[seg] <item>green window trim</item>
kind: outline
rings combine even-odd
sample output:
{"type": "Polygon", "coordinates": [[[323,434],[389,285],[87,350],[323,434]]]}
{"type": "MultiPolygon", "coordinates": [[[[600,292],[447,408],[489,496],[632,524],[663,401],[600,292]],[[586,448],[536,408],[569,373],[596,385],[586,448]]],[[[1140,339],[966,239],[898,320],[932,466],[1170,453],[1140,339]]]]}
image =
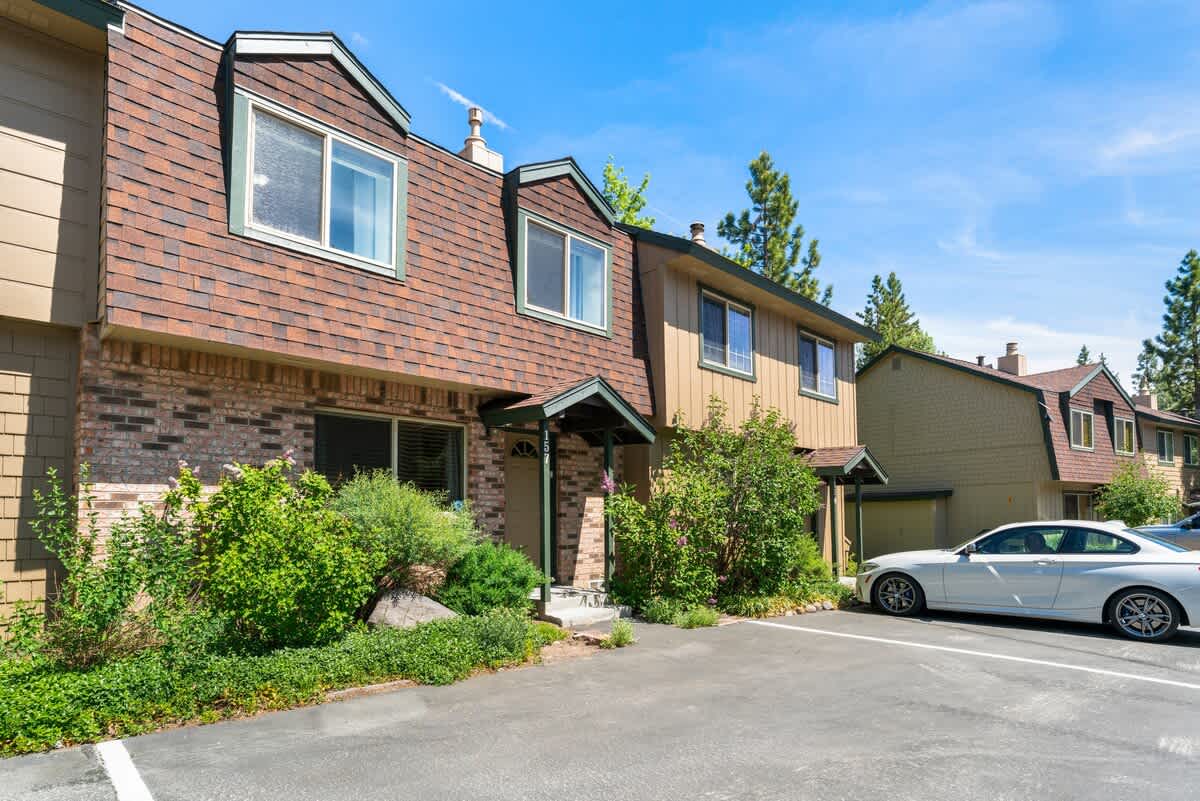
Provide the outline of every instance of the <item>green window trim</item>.
{"type": "Polygon", "coordinates": [[[801,396],[833,404],[840,404],[840,393],[838,367],[838,342],[817,334],[797,326],[797,364],[799,388],[798,392],[801,396]],[[803,375],[799,357],[799,348],[802,340],[811,340],[814,344],[814,363],[818,370],[817,377],[817,386],[820,387],[819,360],[819,345],[824,344],[832,348],[834,361],[834,372],[833,381],[834,393],[831,395],[803,387],[803,375]]]}
{"type": "MultiPolygon", "coordinates": [[[[516,252],[516,309],[519,314],[599,336],[612,337],[612,318],[613,294],[612,287],[613,265],[612,246],[562,223],[522,208],[517,208],[516,252]],[[526,259],[528,239],[527,228],[531,222],[562,234],[569,239],[574,238],[602,250],[605,255],[604,304],[605,326],[597,326],[574,318],[532,305],[527,302],[527,264],[526,259]]],[[[568,284],[564,277],[564,292],[568,284]]],[[[563,254],[570,251],[568,246],[563,254]]]]}
{"type": "Polygon", "coordinates": [[[1184,465],[1188,467],[1195,467],[1200,466],[1200,436],[1192,434],[1183,434],[1184,461],[1184,465]]]}
{"type": "MultiPolygon", "coordinates": [[[[230,179],[228,203],[230,233],[374,273],[403,280],[406,275],[408,176],[408,163],[404,157],[378,147],[274,102],[237,88],[233,94],[232,128],[230,142],[230,179]],[[393,224],[393,251],[391,264],[363,258],[315,241],[306,240],[253,223],[250,219],[250,199],[249,178],[252,145],[250,141],[252,113],[267,113],[323,136],[328,140],[339,141],[393,163],[393,194],[395,218],[393,224]]],[[[322,241],[328,241],[328,164],[323,162],[322,213],[322,241]]]]}
{"type": "Polygon", "coordinates": [[[1091,452],[1095,450],[1095,412],[1076,408],[1069,408],[1069,443],[1071,449],[1091,452]],[[1083,417],[1087,417],[1090,421],[1088,429],[1089,439],[1088,443],[1084,445],[1082,428],[1078,430],[1080,442],[1076,445],[1076,418],[1077,414],[1082,427],[1083,417]]]}
{"type": "Polygon", "coordinates": [[[703,284],[699,284],[697,330],[699,343],[698,356],[698,367],[753,383],[757,383],[757,333],[756,329],[757,315],[754,305],[728,295],[703,284]],[[705,358],[703,322],[704,318],[704,301],[706,297],[726,305],[726,357],[728,361],[729,342],[728,329],[728,311],[731,306],[748,314],[750,318],[750,343],[751,371],[747,372],[705,358]]]}
{"type": "Polygon", "coordinates": [[[1174,431],[1163,429],[1156,429],[1156,448],[1158,464],[1174,466],[1174,431]]]}
{"type": "Polygon", "coordinates": [[[1113,442],[1114,452],[1119,455],[1130,456],[1136,455],[1136,425],[1133,419],[1117,416],[1113,416],[1114,428],[1113,442]],[[1128,448],[1119,447],[1126,438],[1126,428],[1128,432],[1128,448]]]}

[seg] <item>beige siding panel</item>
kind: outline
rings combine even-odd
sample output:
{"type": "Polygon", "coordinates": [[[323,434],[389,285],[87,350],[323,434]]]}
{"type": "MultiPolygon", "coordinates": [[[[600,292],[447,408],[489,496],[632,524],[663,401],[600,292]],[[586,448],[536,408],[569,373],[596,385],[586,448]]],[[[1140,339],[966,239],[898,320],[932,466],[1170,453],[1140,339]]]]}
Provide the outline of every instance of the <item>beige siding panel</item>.
{"type": "Polygon", "coordinates": [[[1173,490],[1181,505],[1189,500],[1193,492],[1200,490],[1200,469],[1183,464],[1183,431],[1143,419],[1138,423],[1140,456],[1148,474],[1164,479],[1173,490]],[[1172,464],[1164,464],[1158,461],[1157,446],[1157,430],[1171,431],[1174,439],[1174,460],[1172,464]]]}
{"type": "Polygon", "coordinates": [[[93,315],[98,277],[98,261],[103,59],[99,56],[62,43],[7,21],[0,21],[0,315],[77,326],[93,315]]]}
{"type": "Polygon", "coordinates": [[[28,525],[33,513],[32,493],[35,488],[43,489],[46,469],[53,467],[69,480],[72,467],[71,461],[78,332],[10,321],[0,321],[0,582],[0,619],[6,616],[14,600],[45,598],[53,573],[53,562],[28,525]]]}
{"type": "MultiPolygon", "coordinates": [[[[796,320],[773,308],[755,307],[754,317],[756,381],[749,380],[700,367],[699,300],[702,284],[691,274],[667,266],[663,271],[665,367],[661,413],[667,422],[679,415],[694,424],[704,419],[709,398],[715,394],[729,406],[728,420],[735,425],[746,419],[756,398],[764,408],[778,408],[796,427],[797,445],[808,448],[832,447],[856,444],[855,393],[852,343],[836,343],[839,402],[834,403],[799,394],[798,341],[799,327],[796,320]]],[[[749,304],[735,294],[719,292],[733,300],[749,304]]]]}
{"type": "Polygon", "coordinates": [[[939,546],[939,532],[938,507],[944,503],[944,499],[916,499],[863,502],[863,561],[880,555],[905,551],[928,549],[939,546]]]}

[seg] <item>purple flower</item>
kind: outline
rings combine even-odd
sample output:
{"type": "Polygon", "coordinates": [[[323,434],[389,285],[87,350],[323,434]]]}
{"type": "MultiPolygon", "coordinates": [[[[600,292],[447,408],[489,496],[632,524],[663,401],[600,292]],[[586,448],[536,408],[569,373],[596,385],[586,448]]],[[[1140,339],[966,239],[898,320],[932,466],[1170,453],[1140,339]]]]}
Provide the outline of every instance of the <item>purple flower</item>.
{"type": "Polygon", "coordinates": [[[242,478],[243,472],[240,468],[233,464],[227,464],[222,465],[222,471],[226,472],[235,480],[239,480],[242,478]]]}
{"type": "Polygon", "coordinates": [[[178,468],[181,470],[188,468],[188,463],[185,459],[181,458],[178,461],[178,468]]]}
{"type": "Polygon", "coordinates": [[[294,457],[294,448],[288,448],[284,453],[282,458],[288,465],[293,467],[296,465],[296,461],[294,457]]]}
{"type": "Polygon", "coordinates": [[[617,490],[617,485],[607,470],[602,473],[601,486],[605,494],[614,494],[617,490]]]}
{"type": "Polygon", "coordinates": [[[685,547],[688,543],[688,539],[686,535],[684,535],[679,537],[676,541],[677,547],[685,547]]]}
{"type": "Polygon", "coordinates": [[[714,597],[710,597],[708,600],[708,604],[714,607],[717,603],[717,599],[714,597]]]}
{"type": "Polygon", "coordinates": [[[178,479],[173,476],[168,478],[168,483],[172,489],[178,488],[179,484],[178,479]]]}
{"type": "Polygon", "coordinates": [[[674,517],[670,517],[668,520],[668,526],[673,530],[679,529],[679,524],[678,520],[674,517]]]}
{"type": "Polygon", "coordinates": [[[723,583],[727,581],[727,576],[723,575],[721,575],[717,577],[717,578],[720,583],[723,583]]]}

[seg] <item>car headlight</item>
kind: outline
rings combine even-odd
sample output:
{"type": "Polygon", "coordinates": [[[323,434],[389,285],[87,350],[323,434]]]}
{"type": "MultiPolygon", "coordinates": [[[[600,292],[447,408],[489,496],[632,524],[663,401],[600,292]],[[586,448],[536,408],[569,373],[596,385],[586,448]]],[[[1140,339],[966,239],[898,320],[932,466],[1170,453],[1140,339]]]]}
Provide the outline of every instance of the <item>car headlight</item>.
{"type": "Polygon", "coordinates": [[[878,569],[879,565],[868,561],[867,563],[861,564],[858,569],[858,574],[860,575],[872,572],[878,569]]]}

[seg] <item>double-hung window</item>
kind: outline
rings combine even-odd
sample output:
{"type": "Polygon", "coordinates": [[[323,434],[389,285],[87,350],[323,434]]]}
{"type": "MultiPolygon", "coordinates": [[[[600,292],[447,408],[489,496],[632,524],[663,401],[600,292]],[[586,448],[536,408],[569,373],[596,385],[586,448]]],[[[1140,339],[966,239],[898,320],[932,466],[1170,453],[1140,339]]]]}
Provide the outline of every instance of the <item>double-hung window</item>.
{"type": "Polygon", "coordinates": [[[522,228],[523,257],[521,267],[522,312],[602,333],[609,331],[611,251],[609,247],[566,228],[531,216],[521,211],[519,224],[522,228]]]}
{"type": "Polygon", "coordinates": [[[1200,437],[1193,434],[1183,434],[1184,464],[1191,467],[1200,466],[1200,437]]]}
{"type": "Polygon", "coordinates": [[[833,343],[802,331],[799,335],[799,359],[800,389],[802,393],[815,395],[829,399],[837,399],[836,348],[833,343]]]}
{"type": "Polygon", "coordinates": [[[1158,429],[1156,433],[1158,462],[1165,464],[1174,464],[1174,431],[1158,429]]]}
{"type": "Polygon", "coordinates": [[[1133,420],[1126,418],[1114,417],[1114,450],[1117,454],[1126,455],[1134,455],[1136,450],[1135,431],[1135,425],[1133,420]]]}
{"type": "Polygon", "coordinates": [[[450,502],[464,499],[465,467],[465,435],[463,427],[455,424],[372,415],[344,414],[323,411],[315,417],[314,462],[315,470],[335,482],[351,478],[356,472],[383,469],[392,472],[399,481],[413,484],[420,489],[443,494],[450,502]]]}
{"type": "Polygon", "coordinates": [[[239,91],[235,96],[234,145],[234,181],[231,188],[230,219],[231,231],[314,255],[392,275],[403,276],[403,259],[407,169],[404,159],[275,104],[239,91]]]}
{"type": "Polygon", "coordinates": [[[1076,409],[1070,409],[1070,440],[1071,448],[1089,450],[1094,450],[1094,416],[1093,412],[1076,409]]]}
{"type": "Polygon", "coordinates": [[[706,367],[720,369],[748,377],[754,377],[754,365],[753,309],[706,290],[701,290],[700,303],[701,321],[701,364],[706,367]]]}

